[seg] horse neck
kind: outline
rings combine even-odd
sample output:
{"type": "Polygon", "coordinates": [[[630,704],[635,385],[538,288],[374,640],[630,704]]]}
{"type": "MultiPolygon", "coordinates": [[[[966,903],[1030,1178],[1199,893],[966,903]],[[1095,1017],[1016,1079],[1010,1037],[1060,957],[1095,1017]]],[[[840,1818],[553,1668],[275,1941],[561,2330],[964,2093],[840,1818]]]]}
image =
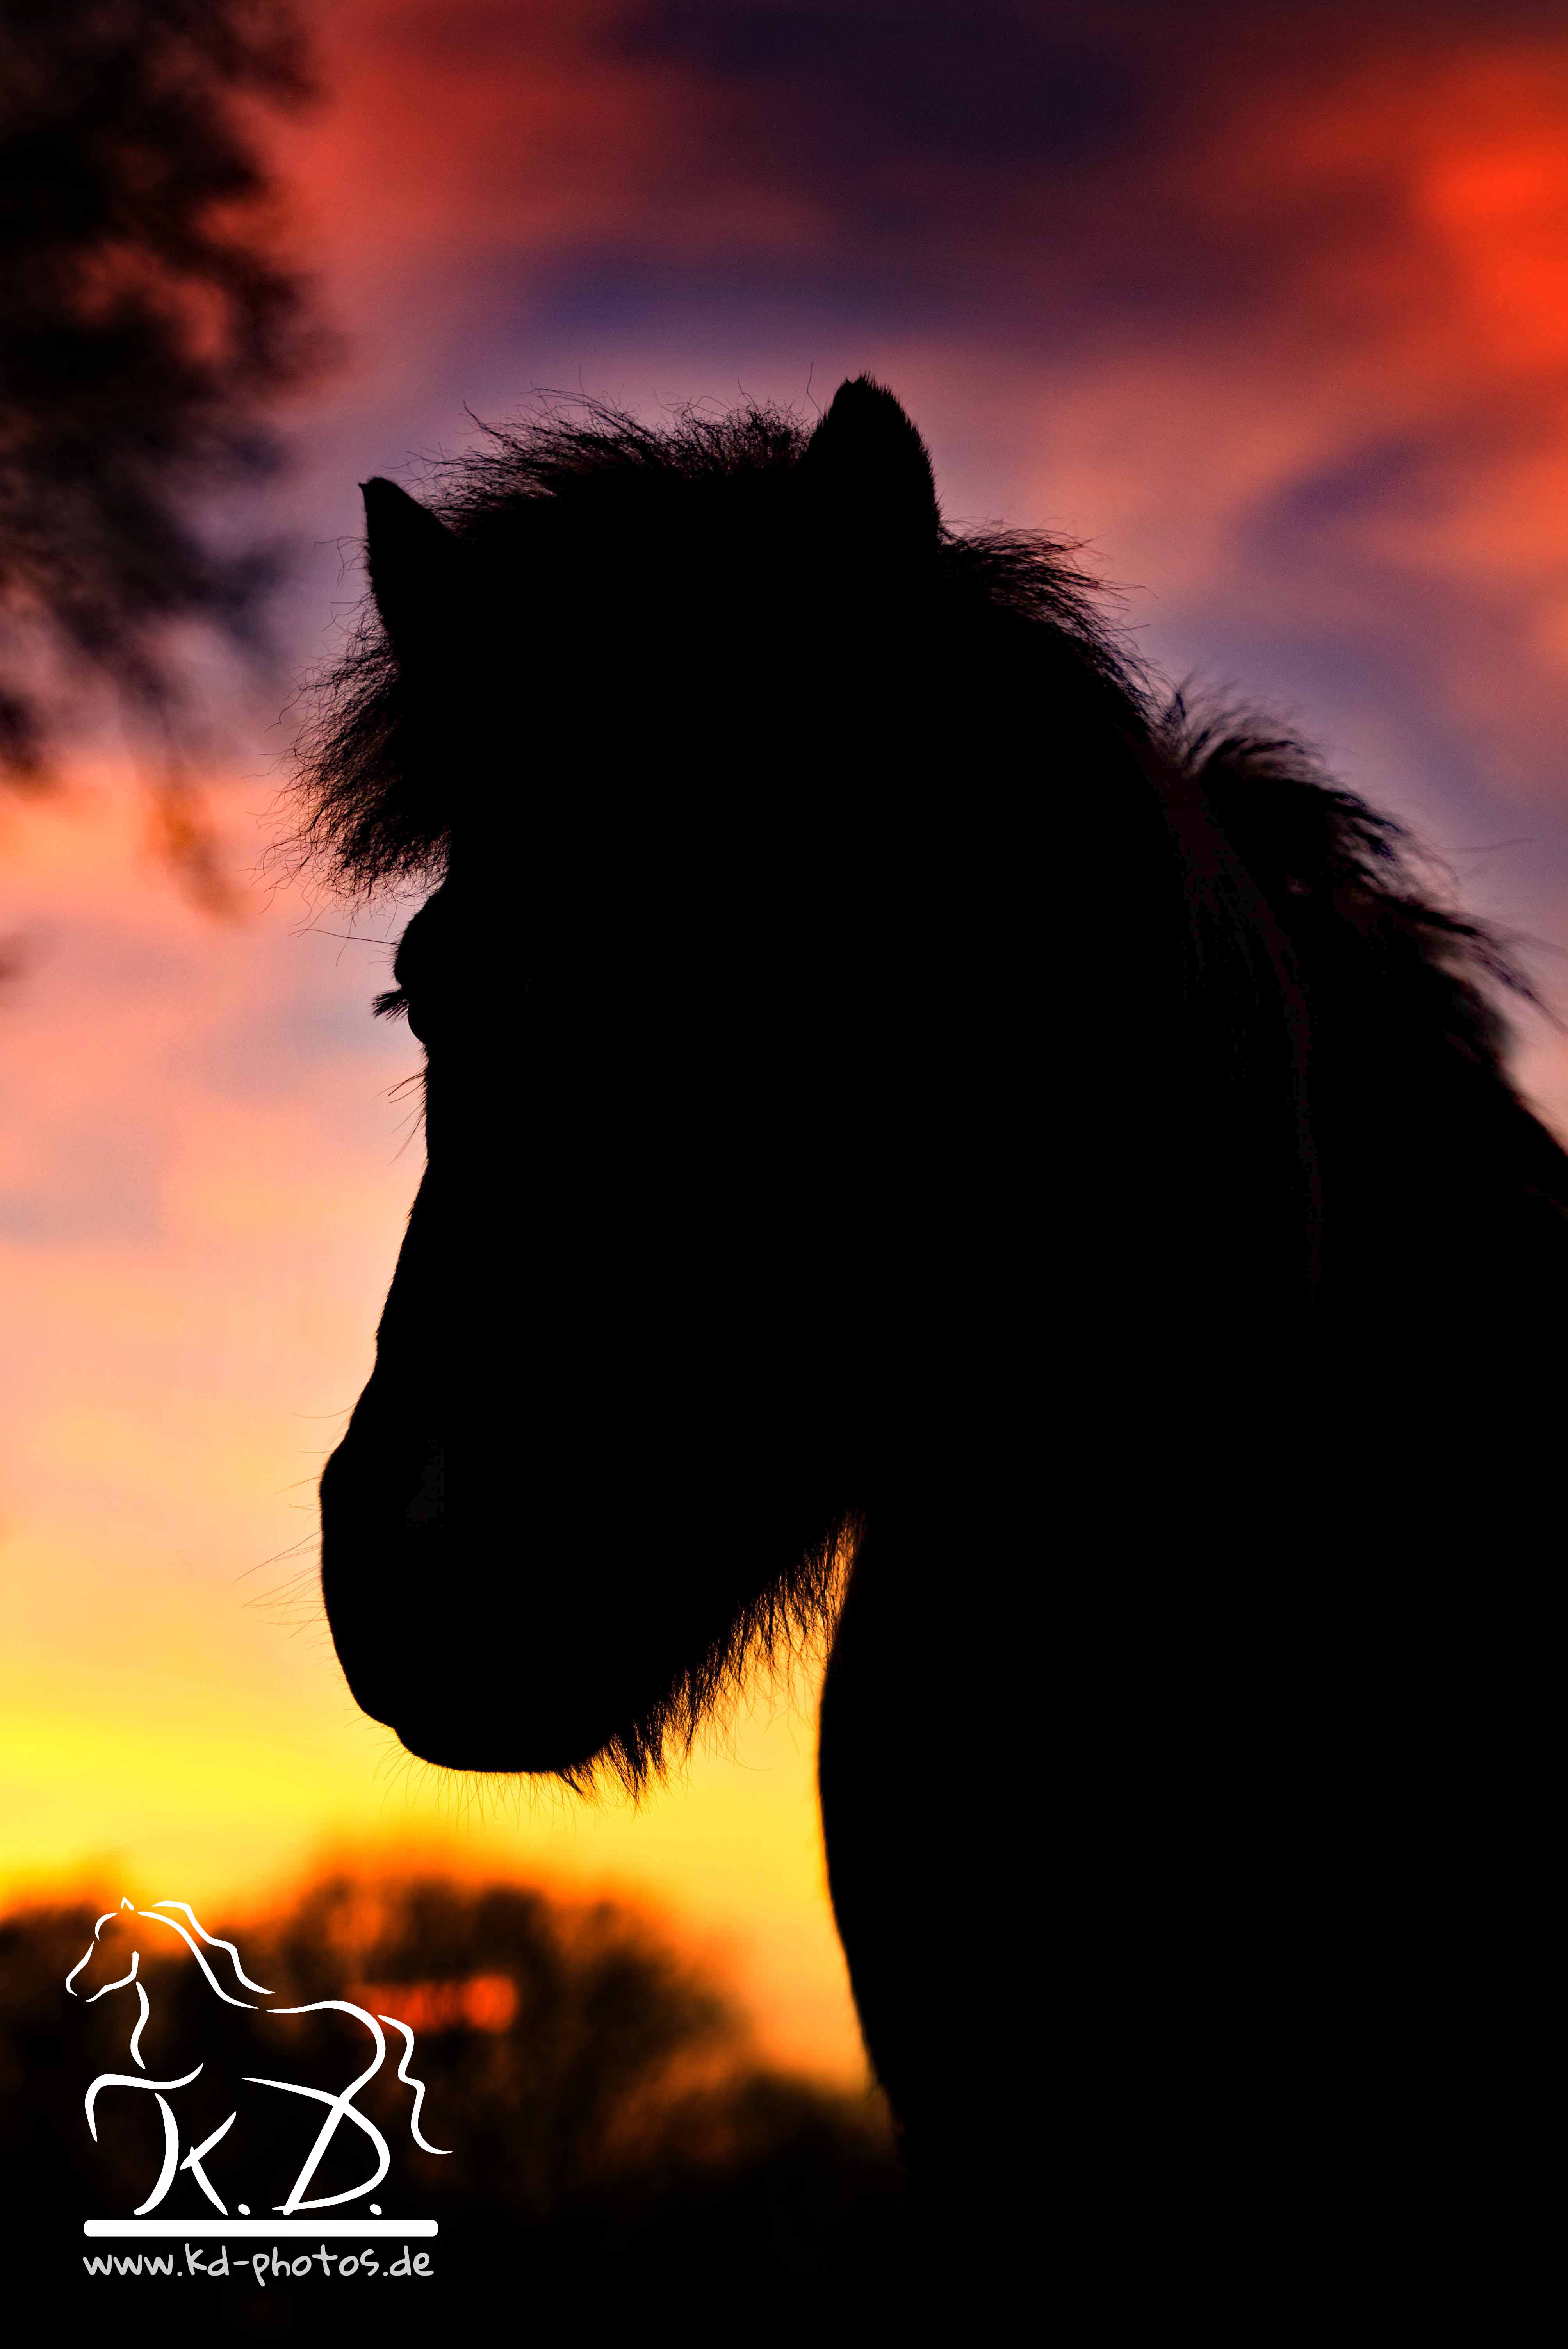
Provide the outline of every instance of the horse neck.
{"type": "MultiPolygon", "coordinates": [[[[128,2070],[151,2076],[170,2076],[191,2070],[210,2052],[196,2044],[196,2035],[188,2028],[187,2011],[191,2004],[203,2013],[211,1996],[206,1984],[174,1980],[174,1970],[163,1966],[154,1969],[139,1969],[138,1980],[116,1995],[123,2003],[128,2070]],[[138,1988],[146,1993],[147,2008],[145,2023],[138,1988]],[[197,1987],[202,1994],[192,2001],[185,1993],[197,1987]],[[140,2062],[130,2053],[134,2043],[140,2062]]],[[[195,1972],[195,1960],[186,1959],[185,1963],[195,1972]]],[[[170,1954],[160,1947],[156,1953],[161,1958],[170,1954]]]]}

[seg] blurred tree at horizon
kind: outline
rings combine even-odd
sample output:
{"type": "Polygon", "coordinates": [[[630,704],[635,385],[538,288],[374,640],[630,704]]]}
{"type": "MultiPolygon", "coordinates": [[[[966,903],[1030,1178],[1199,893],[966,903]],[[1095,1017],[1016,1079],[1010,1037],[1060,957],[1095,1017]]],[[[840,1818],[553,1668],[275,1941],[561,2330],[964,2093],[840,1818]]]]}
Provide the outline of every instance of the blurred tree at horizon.
{"type": "Polygon", "coordinates": [[[255,140],[262,109],[299,107],[313,96],[304,37],[290,0],[8,0],[0,37],[0,782],[40,788],[84,698],[115,703],[155,767],[161,845],[213,905],[224,893],[186,775],[203,737],[190,674],[192,628],[253,659],[265,654],[265,602],[282,564],[278,550],[254,535],[220,533],[200,508],[218,492],[263,481],[284,459],[269,409],[323,365],[330,350],[300,275],[284,259],[275,191],[255,140]]]}

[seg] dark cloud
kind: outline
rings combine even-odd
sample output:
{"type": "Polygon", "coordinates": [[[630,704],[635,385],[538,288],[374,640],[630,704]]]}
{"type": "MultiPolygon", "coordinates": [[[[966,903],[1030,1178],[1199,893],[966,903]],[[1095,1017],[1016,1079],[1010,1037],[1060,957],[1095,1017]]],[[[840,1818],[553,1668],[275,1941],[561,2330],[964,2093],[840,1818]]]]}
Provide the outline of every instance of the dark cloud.
{"type": "MultiPolygon", "coordinates": [[[[541,271],[531,282],[527,305],[531,335],[554,345],[602,344],[609,333],[631,346],[655,338],[708,347],[720,326],[725,344],[740,355],[771,347],[782,332],[799,336],[914,332],[929,322],[936,306],[931,276],[915,272],[893,274],[851,249],[807,264],[787,261],[764,274],[743,261],[669,258],[632,244],[629,249],[570,255],[541,271]]],[[[954,284],[943,306],[949,316],[963,289],[954,284]]]]}
{"type": "Polygon", "coordinates": [[[1087,11],[965,5],[963,0],[920,5],[726,5],[723,0],[656,0],[630,17],[617,45],[627,57],[673,60],[759,97],[800,158],[838,157],[851,182],[874,161],[909,156],[934,177],[954,167],[997,174],[1043,163],[1058,170],[1101,165],[1131,150],[1158,119],[1160,97],[1150,48],[1106,39],[1108,26],[1087,11]]]}
{"type": "Polygon", "coordinates": [[[631,5],[473,5],[366,8],[366,26],[449,142],[453,181],[431,187],[430,227],[512,254],[543,314],[562,331],[619,316],[631,336],[659,316],[675,325],[856,315],[872,334],[965,330],[1020,354],[1119,342],[1151,329],[1207,334],[1294,307],[1305,332],[1330,277],[1340,301],[1357,274],[1338,255],[1419,245],[1410,233],[1405,154],[1370,140],[1327,170],[1295,169],[1301,119],[1357,79],[1383,80],[1394,116],[1444,57],[1561,31],[1561,13],[1533,5],[1239,5],[1236,0],[1110,0],[1092,9],[995,0],[633,0],[631,5]]]}

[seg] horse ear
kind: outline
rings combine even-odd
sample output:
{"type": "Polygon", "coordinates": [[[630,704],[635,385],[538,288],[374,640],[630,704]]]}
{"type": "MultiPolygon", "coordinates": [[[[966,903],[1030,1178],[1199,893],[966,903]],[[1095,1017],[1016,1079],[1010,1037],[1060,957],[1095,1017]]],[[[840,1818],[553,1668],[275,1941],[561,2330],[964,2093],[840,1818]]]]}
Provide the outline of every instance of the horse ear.
{"type": "Polygon", "coordinates": [[[931,460],[923,440],[893,395],[865,374],[842,383],[815,429],[801,460],[800,473],[807,487],[837,518],[841,527],[911,545],[934,545],[940,533],[941,521],[931,460]]]}
{"type": "Polygon", "coordinates": [[[372,594],[389,644],[401,663],[427,648],[450,627],[459,552],[457,538],[437,517],[388,479],[374,478],[361,485],[366,521],[367,565],[372,594]]]}

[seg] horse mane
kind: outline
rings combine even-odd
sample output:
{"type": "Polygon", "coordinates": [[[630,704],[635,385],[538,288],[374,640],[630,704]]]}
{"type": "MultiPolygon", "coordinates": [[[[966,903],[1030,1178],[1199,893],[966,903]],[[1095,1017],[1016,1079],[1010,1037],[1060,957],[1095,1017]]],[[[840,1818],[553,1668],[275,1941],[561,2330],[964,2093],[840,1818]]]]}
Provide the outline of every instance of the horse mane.
{"type": "Polygon", "coordinates": [[[249,2005],[254,2002],[241,1999],[230,2002],[230,1992],[242,1989],[272,1995],[267,1987],[253,1982],[245,1973],[235,1943],[211,1936],[201,1924],[190,1903],[174,1900],[161,1900],[134,1913],[167,1927],[173,1937],[183,1942],[219,1996],[228,2002],[249,2005]],[[221,1972],[231,1988],[226,1992],[219,1979],[221,1972]]]}
{"type": "MultiPolygon", "coordinates": [[[[812,434],[791,412],[754,402],[720,414],[692,406],[657,427],[602,403],[587,401],[508,426],[483,425],[476,450],[434,463],[421,499],[493,580],[511,587],[548,532],[555,562],[563,562],[565,532],[585,530],[602,574],[655,549],[658,564],[677,572],[699,567],[703,553],[736,533],[778,524],[812,434]]],[[[340,659],[307,681],[308,715],[296,741],[289,794],[297,821],[282,851],[298,865],[315,864],[349,895],[366,896],[388,887],[438,884],[448,869],[452,764],[433,745],[418,685],[405,676],[371,597],[366,597],[340,659]]],[[[1043,533],[995,528],[959,533],[940,526],[933,574],[939,594],[993,620],[1047,626],[1082,680],[1107,696],[1130,731],[1146,731],[1135,661],[1097,609],[1095,584],[1074,565],[1075,545],[1043,533]]],[[[795,575],[807,596],[819,592],[818,559],[794,554],[795,575]]],[[[789,567],[791,553],[774,544],[772,558],[789,567]]]]}
{"type": "MultiPolygon", "coordinates": [[[[1191,780],[1255,883],[1282,936],[1297,982],[1309,1045],[1304,1104],[1332,1207],[1319,1296],[1345,1303],[1357,1288],[1366,1312],[1393,1277],[1424,1283],[1436,1327],[1443,1326],[1442,1295],[1473,1285],[1466,1314],[1528,1313],[1532,1296],[1543,1317],[1568,1304],[1568,1154],[1519,1092],[1510,1070],[1510,1001],[1552,1017],[1517,957],[1517,942],[1459,908],[1452,878],[1402,825],[1336,781],[1304,744],[1234,710],[1195,715],[1178,694],[1163,715],[1159,732],[1166,753],[1191,780]]],[[[1473,1343],[1479,1328],[1460,1318],[1444,1331],[1451,1344],[1473,1343]]]]}
{"type": "Polygon", "coordinates": [[[1326,918],[1343,936],[1353,935],[1387,966],[1421,978],[1455,1050],[1477,1064],[1499,1069],[1509,1040],[1498,993],[1543,1009],[1533,986],[1498,932],[1439,901],[1418,868],[1432,863],[1404,826],[1336,781],[1312,749],[1242,711],[1222,709],[1196,714],[1179,692],[1162,713],[1158,731],[1164,750],[1197,782],[1223,832],[1264,891],[1300,960],[1315,960],[1308,938],[1326,918]]]}

